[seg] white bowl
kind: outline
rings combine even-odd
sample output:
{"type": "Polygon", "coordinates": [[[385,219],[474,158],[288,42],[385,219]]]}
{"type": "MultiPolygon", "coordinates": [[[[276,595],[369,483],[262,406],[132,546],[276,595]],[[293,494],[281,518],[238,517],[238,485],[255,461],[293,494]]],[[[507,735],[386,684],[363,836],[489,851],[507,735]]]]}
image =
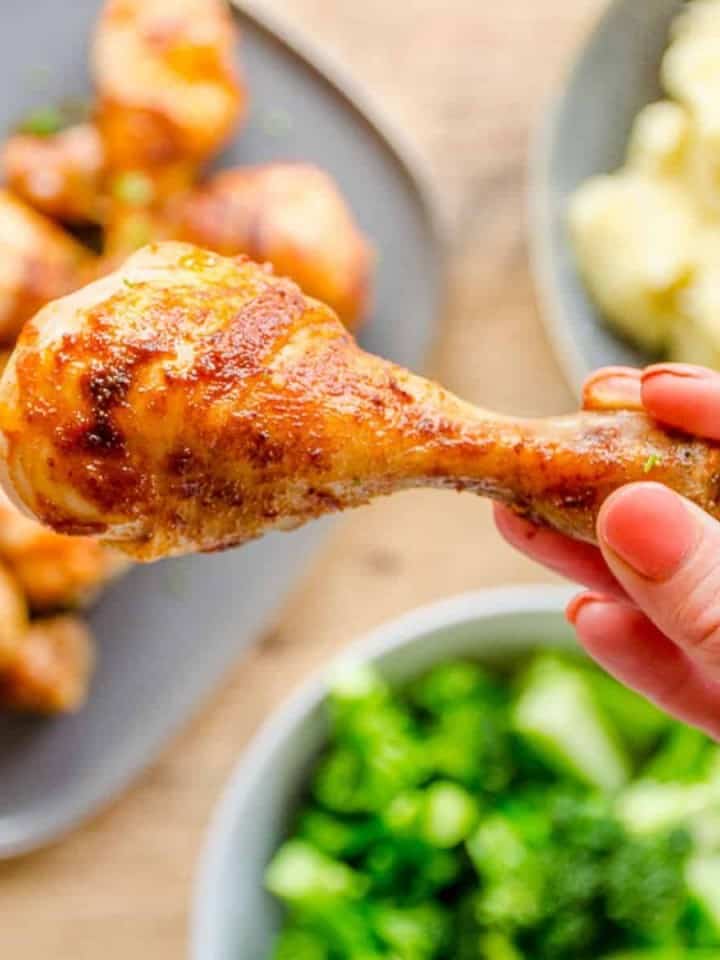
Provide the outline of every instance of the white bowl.
{"type": "MultiPolygon", "coordinates": [[[[265,725],[239,763],[214,816],[197,881],[191,943],[192,960],[265,960],[280,922],[280,910],[263,889],[263,873],[270,858],[284,838],[313,762],[325,742],[327,730],[323,707],[328,677],[337,663],[310,681],[265,725]]],[[[446,658],[466,655],[488,663],[540,647],[567,648],[573,644],[573,634],[562,613],[573,591],[566,587],[519,586],[466,594],[410,613],[379,628],[353,646],[341,659],[343,663],[371,661],[392,681],[404,681],[446,658]]]]}

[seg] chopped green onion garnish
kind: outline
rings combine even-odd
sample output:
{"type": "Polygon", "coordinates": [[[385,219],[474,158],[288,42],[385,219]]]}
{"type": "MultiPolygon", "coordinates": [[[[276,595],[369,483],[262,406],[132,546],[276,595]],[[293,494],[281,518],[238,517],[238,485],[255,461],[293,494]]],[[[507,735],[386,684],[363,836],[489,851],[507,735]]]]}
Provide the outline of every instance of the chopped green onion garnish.
{"type": "Polygon", "coordinates": [[[61,131],[66,125],[65,117],[57,107],[51,106],[45,106],[37,109],[28,114],[18,127],[19,132],[37,136],[51,136],[61,131]]]}
{"type": "Polygon", "coordinates": [[[644,464],[643,468],[643,472],[647,474],[656,466],[660,465],[662,462],[662,458],[655,454],[651,454],[647,459],[644,464]]]}

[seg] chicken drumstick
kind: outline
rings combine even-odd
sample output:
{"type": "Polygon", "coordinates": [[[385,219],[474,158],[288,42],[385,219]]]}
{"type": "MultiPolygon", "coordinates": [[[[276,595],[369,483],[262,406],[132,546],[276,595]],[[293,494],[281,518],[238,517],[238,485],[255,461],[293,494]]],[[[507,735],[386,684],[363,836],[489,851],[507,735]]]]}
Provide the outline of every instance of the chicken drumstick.
{"type": "Polygon", "coordinates": [[[44,308],[26,325],[0,385],[0,425],[6,484],[13,497],[58,532],[101,536],[140,560],[234,546],[272,530],[292,528],[315,516],[361,504],[379,495],[422,485],[470,491],[506,501],[536,519],[574,536],[592,541],[597,510],[610,492],[628,481],[651,478],[666,483],[719,517],[720,447],[667,432],[640,412],[595,411],[544,420],[524,420],[498,416],[466,404],[438,386],[361,350],[330,309],[304,296],[296,285],[245,259],[228,259],[185,244],[160,244],[139,251],[117,272],[44,308]]]}

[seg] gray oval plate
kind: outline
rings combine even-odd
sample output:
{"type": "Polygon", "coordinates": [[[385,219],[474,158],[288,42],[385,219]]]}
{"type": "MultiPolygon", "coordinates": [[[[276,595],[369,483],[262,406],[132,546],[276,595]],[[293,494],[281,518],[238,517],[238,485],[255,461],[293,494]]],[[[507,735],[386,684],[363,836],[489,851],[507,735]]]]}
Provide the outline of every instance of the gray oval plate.
{"type": "MultiPolygon", "coordinates": [[[[0,718],[0,858],[34,849],[67,831],[109,799],[147,765],[258,632],[306,564],[327,526],[322,522],[290,534],[276,535],[237,551],[205,558],[191,558],[138,568],[105,594],[90,616],[99,642],[99,666],[87,707],[79,715],[55,721],[0,718]]],[[[318,162],[337,178],[364,228],[380,252],[374,314],[361,339],[368,348],[411,367],[420,364],[430,340],[441,289],[440,245],[431,206],[414,169],[333,69],[304,54],[257,14],[237,12],[243,34],[242,55],[253,98],[251,122],[221,160],[222,165],[292,159],[318,162]]],[[[87,96],[89,86],[86,67],[88,38],[100,1],[4,0],[0,17],[0,87],[6,92],[0,107],[0,130],[5,130],[31,108],[64,96],[87,96]]]]}
{"type": "Polygon", "coordinates": [[[571,71],[563,91],[543,127],[532,162],[530,190],[533,265],[547,329],[566,376],[577,391],[589,371],[607,364],[643,365],[648,358],[619,339],[605,325],[587,295],[576,270],[566,231],[565,218],[568,199],[577,187],[590,176],[614,170],[622,163],[626,143],[634,119],[641,108],[659,96],[659,71],[671,21],[683,4],[678,0],[615,0],[594,30],[571,71]]]}

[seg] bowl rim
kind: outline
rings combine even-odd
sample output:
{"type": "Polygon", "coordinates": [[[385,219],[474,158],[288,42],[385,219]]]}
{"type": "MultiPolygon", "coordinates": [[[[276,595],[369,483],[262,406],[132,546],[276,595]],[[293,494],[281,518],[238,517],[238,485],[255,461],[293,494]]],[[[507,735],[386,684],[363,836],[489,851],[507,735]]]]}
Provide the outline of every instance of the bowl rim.
{"type": "MultiPolygon", "coordinates": [[[[572,95],[577,77],[599,35],[617,18],[621,9],[629,5],[628,0],[609,0],[591,20],[590,24],[570,56],[569,61],[550,94],[531,133],[526,168],[526,192],[525,215],[528,238],[528,256],[541,321],[562,374],[576,397],[580,398],[584,381],[593,369],[567,320],[568,310],[557,276],[557,258],[552,240],[555,224],[555,215],[551,182],[554,150],[557,144],[563,108],[572,95]]],[[[679,13],[682,7],[682,0],[677,0],[679,13]]],[[[596,323],[602,323],[599,312],[596,323]]]]}
{"type": "Polygon", "coordinates": [[[226,839],[231,833],[239,810],[255,789],[263,764],[292,734],[294,730],[326,697],[330,678],[339,666],[373,661],[409,645],[415,640],[439,630],[490,618],[526,613],[560,613],[577,590],[574,586],[544,584],[520,584],[468,592],[415,608],[378,626],[358,639],[315,671],[283,702],[264,721],[236,762],[213,810],[194,881],[190,927],[190,954],[193,960],[215,960],[207,951],[207,945],[214,942],[214,909],[219,876],[226,852],[226,839]]]}

